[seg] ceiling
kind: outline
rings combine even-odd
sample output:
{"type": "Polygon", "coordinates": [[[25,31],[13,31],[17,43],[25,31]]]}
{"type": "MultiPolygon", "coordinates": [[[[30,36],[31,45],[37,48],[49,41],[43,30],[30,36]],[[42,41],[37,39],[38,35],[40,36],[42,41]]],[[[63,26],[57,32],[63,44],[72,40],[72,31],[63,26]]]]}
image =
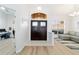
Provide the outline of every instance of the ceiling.
{"type": "MultiPolygon", "coordinates": [[[[37,7],[41,6],[42,10],[43,11],[52,15],[67,15],[71,13],[75,10],[79,10],[79,5],[69,4],[18,4],[18,5],[19,6],[24,7],[22,8],[27,9],[24,11],[28,12],[32,12],[37,10],[37,7]]],[[[10,5],[6,4],[5,6],[9,7],[7,8],[12,8],[10,9],[9,10],[10,14],[12,12],[13,13],[13,11],[10,10],[12,9],[17,10],[15,9],[20,7],[15,7],[18,6],[16,4],[11,4],[13,5],[9,4],[10,5]]]]}
{"type": "Polygon", "coordinates": [[[0,5],[0,7],[1,7],[5,8],[5,10],[1,9],[3,8],[0,8],[0,12],[2,12],[6,14],[15,16],[15,10],[14,10],[3,5],[0,5]]]}
{"type": "Polygon", "coordinates": [[[30,10],[30,12],[36,11],[38,9],[36,8],[40,6],[42,9],[42,11],[49,13],[53,14],[51,15],[56,15],[54,14],[59,15],[65,15],[71,13],[73,10],[74,12],[74,5],[70,5],[58,4],[40,4],[34,5],[36,4],[29,4],[31,5],[26,5],[27,8],[25,9],[30,10]]]}

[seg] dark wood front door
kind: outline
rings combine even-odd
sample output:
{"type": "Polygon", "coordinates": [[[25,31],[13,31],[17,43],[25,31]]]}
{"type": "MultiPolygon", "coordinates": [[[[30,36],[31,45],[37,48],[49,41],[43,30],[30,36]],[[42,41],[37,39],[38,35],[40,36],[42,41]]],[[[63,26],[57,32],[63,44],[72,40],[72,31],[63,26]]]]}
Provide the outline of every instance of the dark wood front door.
{"type": "Polygon", "coordinates": [[[47,40],[47,21],[45,21],[39,20],[41,21],[37,20],[32,20],[31,23],[31,40],[47,40]]]}

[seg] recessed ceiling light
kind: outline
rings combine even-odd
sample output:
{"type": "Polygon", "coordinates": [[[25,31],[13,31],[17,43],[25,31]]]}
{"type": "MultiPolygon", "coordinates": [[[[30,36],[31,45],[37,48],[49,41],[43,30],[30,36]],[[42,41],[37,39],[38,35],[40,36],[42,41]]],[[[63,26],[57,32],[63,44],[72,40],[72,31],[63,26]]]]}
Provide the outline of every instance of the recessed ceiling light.
{"type": "Polygon", "coordinates": [[[6,8],[1,6],[0,8],[3,10],[6,10],[4,9],[6,8]]]}
{"type": "Polygon", "coordinates": [[[37,10],[42,10],[42,7],[37,7],[37,10]]]}

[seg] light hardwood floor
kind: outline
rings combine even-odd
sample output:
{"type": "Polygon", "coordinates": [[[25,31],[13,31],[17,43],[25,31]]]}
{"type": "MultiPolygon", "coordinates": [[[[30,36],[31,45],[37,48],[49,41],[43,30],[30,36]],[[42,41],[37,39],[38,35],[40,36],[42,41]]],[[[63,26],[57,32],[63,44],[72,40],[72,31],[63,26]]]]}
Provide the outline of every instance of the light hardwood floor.
{"type": "Polygon", "coordinates": [[[16,39],[12,38],[8,38],[10,39],[6,39],[0,40],[0,55],[15,55],[16,54],[16,50],[14,46],[15,43],[13,41],[16,39]]]}
{"type": "Polygon", "coordinates": [[[27,46],[18,54],[23,55],[79,55],[79,53],[76,52],[70,49],[64,45],[63,45],[60,43],[56,41],[55,40],[55,45],[53,46],[27,46]]]}

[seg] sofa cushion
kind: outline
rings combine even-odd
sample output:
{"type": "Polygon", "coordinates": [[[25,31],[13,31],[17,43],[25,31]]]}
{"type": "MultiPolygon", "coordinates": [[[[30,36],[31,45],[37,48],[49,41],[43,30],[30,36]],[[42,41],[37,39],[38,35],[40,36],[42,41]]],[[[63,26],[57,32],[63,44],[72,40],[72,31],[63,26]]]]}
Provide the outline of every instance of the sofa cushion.
{"type": "Polygon", "coordinates": [[[70,36],[72,40],[73,39],[79,39],[79,37],[77,36],[70,36]]]}
{"type": "Polygon", "coordinates": [[[76,32],[76,36],[78,36],[79,38],[79,32],[76,32]]]}
{"type": "Polygon", "coordinates": [[[69,35],[74,35],[72,36],[76,35],[76,32],[71,31],[70,30],[69,35]]]}
{"type": "Polygon", "coordinates": [[[79,43],[79,39],[70,39],[72,40],[79,43]]]}
{"type": "Polygon", "coordinates": [[[62,34],[58,35],[64,37],[70,37],[70,35],[62,34]]]}

